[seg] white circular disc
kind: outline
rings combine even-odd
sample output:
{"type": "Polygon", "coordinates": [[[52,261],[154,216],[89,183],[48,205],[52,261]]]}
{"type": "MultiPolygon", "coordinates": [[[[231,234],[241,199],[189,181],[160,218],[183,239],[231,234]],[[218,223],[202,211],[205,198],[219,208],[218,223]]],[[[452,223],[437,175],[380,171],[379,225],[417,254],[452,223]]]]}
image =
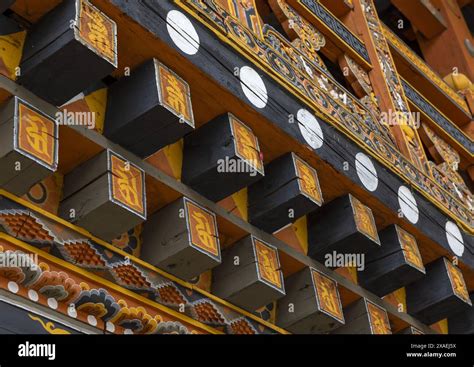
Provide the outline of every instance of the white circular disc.
{"type": "Polygon", "coordinates": [[[266,107],[268,100],[268,96],[266,87],[260,75],[252,68],[248,66],[243,66],[240,70],[239,77],[240,75],[241,86],[243,91],[245,95],[252,104],[256,107],[260,109],[266,107]]]}
{"type": "Polygon", "coordinates": [[[200,40],[195,28],[192,23],[187,16],[179,11],[175,10],[171,10],[167,15],[166,21],[167,23],[167,30],[172,40],[179,49],[184,53],[189,55],[193,55],[197,53],[199,49],[200,44],[200,40]]]}
{"type": "Polygon", "coordinates": [[[106,326],[106,330],[111,333],[114,333],[115,331],[115,326],[112,322],[108,321],[107,320],[106,326]]]}
{"type": "Polygon", "coordinates": [[[372,192],[376,190],[378,186],[378,177],[377,172],[374,165],[372,161],[365,153],[359,152],[356,156],[355,165],[358,177],[366,189],[372,192]]]}
{"type": "Polygon", "coordinates": [[[300,109],[297,113],[297,120],[300,131],[303,137],[309,146],[314,149],[318,149],[322,147],[324,140],[323,132],[317,119],[313,114],[305,109],[300,109]]]}
{"type": "Polygon", "coordinates": [[[459,228],[454,222],[448,221],[445,226],[447,241],[451,249],[456,256],[462,256],[464,252],[464,241],[461,232],[459,228]]]}
{"type": "Polygon", "coordinates": [[[87,318],[88,323],[92,326],[96,326],[97,325],[97,321],[96,317],[92,315],[88,315],[87,318]]]}
{"type": "Polygon", "coordinates": [[[17,283],[13,281],[9,281],[8,286],[8,290],[13,293],[17,293],[19,291],[19,287],[17,283]]]}
{"type": "Polygon", "coordinates": [[[32,301],[37,302],[39,298],[38,293],[34,290],[30,289],[28,292],[28,296],[32,301]]]}
{"type": "Polygon", "coordinates": [[[408,187],[404,186],[400,186],[398,193],[398,200],[400,208],[405,218],[407,218],[411,223],[416,224],[419,219],[419,212],[416,201],[412,193],[408,187]]]}
{"type": "Polygon", "coordinates": [[[57,309],[58,305],[58,303],[56,299],[54,298],[48,298],[47,303],[49,307],[53,309],[57,309]]]}
{"type": "Polygon", "coordinates": [[[75,307],[68,307],[68,311],[67,311],[69,316],[73,318],[76,318],[77,316],[77,311],[75,307]]]}
{"type": "Polygon", "coordinates": [[[125,329],[124,332],[124,334],[128,335],[132,335],[133,333],[134,332],[130,329],[125,329]]]}

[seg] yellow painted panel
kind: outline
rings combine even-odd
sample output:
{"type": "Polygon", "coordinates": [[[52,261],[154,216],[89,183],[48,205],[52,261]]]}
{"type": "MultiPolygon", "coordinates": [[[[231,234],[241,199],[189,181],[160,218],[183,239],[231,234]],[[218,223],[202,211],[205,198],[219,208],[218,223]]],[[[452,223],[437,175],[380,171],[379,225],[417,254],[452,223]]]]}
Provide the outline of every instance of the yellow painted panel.
{"type": "Polygon", "coordinates": [[[23,49],[24,44],[26,36],[27,31],[20,31],[22,32],[13,33],[8,35],[4,35],[0,36],[0,73],[13,80],[15,80],[17,76],[16,73],[16,69],[19,65],[22,57],[23,49]]]}

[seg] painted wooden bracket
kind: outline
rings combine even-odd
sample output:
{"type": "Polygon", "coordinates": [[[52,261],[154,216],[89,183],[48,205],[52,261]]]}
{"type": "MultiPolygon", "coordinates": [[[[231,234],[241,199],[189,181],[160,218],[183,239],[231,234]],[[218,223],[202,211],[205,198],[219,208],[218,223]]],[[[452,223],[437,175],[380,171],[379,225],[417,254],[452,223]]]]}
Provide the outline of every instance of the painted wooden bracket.
{"type": "Polygon", "coordinates": [[[56,171],[58,163],[58,127],[54,119],[21,99],[14,97],[0,108],[0,187],[18,196],[26,194],[31,187],[56,171]]]}
{"type": "Polygon", "coordinates": [[[419,279],[424,276],[425,270],[421,256],[419,252],[416,240],[412,235],[396,225],[391,225],[379,233],[381,244],[381,248],[368,253],[365,259],[365,269],[359,272],[359,284],[379,296],[384,296],[419,279]]]}
{"type": "Polygon", "coordinates": [[[363,298],[348,306],[344,311],[346,322],[346,324],[337,329],[332,333],[336,334],[391,334],[391,328],[389,319],[386,310],[379,306],[378,306],[364,298],[363,298]]]}
{"type": "Polygon", "coordinates": [[[56,106],[60,106],[96,82],[114,71],[117,66],[117,30],[116,23],[109,18],[87,0],[65,0],[33,26],[26,39],[21,66],[21,75],[18,80],[23,85],[32,92],[56,106]]]}
{"type": "Polygon", "coordinates": [[[222,264],[213,271],[212,293],[222,298],[247,310],[253,311],[270,303],[284,296],[285,294],[285,287],[279,259],[278,250],[273,246],[253,236],[248,236],[239,241],[227,250],[223,252],[222,264]]]}
{"type": "Polygon", "coordinates": [[[294,333],[313,334],[318,334],[327,333],[345,324],[342,306],[336,281],[313,268],[308,267],[286,279],[285,283],[286,287],[286,296],[279,300],[277,310],[277,324],[286,329],[294,333]]]}
{"type": "Polygon", "coordinates": [[[374,219],[371,209],[363,204],[356,198],[349,194],[334,200],[308,216],[309,251],[308,255],[318,261],[325,261],[327,255],[333,255],[334,250],[337,254],[364,254],[380,248],[380,241],[374,219]]]}
{"type": "Polygon", "coordinates": [[[146,207],[145,176],[142,170],[119,155],[109,150],[106,150],[81,165],[65,176],[64,183],[63,199],[60,205],[59,212],[61,217],[73,223],[86,229],[96,236],[108,241],[116,238],[123,233],[146,220],[146,207]]]}
{"type": "Polygon", "coordinates": [[[141,157],[146,157],[164,147],[177,141],[194,130],[194,120],[189,85],[175,73],[156,59],[151,59],[131,72],[130,76],[125,76],[110,87],[109,92],[104,134],[108,138],[141,157]]]}
{"type": "Polygon", "coordinates": [[[323,199],[316,170],[300,158],[293,153],[288,153],[271,162],[265,166],[265,177],[257,182],[251,185],[248,190],[249,204],[249,219],[250,223],[271,233],[316,209],[322,205],[323,199]]]}
{"type": "Polygon", "coordinates": [[[184,140],[184,155],[182,181],[209,199],[215,201],[219,201],[256,181],[264,175],[264,167],[257,138],[251,129],[231,114],[224,114],[214,119],[192,133],[186,136],[184,140]]]}
{"type": "Polygon", "coordinates": [[[142,259],[174,275],[186,280],[190,280],[206,271],[210,270],[221,263],[221,253],[216,219],[216,215],[188,198],[183,197],[163,208],[151,216],[144,227],[142,251],[142,259]]]}
{"type": "Polygon", "coordinates": [[[426,266],[426,276],[407,287],[407,309],[408,313],[425,323],[429,325],[460,312],[468,310],[472,311],[472,305],[461,270],[443,257],[434,261],[426,266]]]}

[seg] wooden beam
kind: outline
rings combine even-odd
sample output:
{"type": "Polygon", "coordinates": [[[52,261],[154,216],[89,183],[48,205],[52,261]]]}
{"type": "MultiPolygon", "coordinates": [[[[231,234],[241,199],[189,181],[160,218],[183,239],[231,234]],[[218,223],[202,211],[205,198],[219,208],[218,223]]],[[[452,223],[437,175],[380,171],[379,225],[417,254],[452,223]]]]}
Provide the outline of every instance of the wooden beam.
{"type": "Polygon", "coordinates": [[[437,0],[431,0],[434,6],[439,9],[447,24],[447,29],[436,37],[428,39],[419,34],[417,36],[418,42],[426,62],[443,77],[454,72],[455,74],[460,73],[465,74],[471,81],[474,80],[474,64],[472,61],[472,57],[465,42],[470,40],[472,44],[472,37],[468,27],[457,2],[453,1],[437,0]],[[440,55],[449,55],[449,57],[440,57],[440,55]]]}
{"type": "Polygon", "coordinates": [[[216,218],[215,214],[188,198],[182,197],[151,216],[144,226],[142,252],[142,258],[149,263],[183,279],[190,280],[221,263],[221,253],[216,218]]]}
{"type": "Polygon", "coordinates": [[[426,39],[431,39],[446,30],[447,24],[441,12],[434,6],[430,0],[416,0],[412,1],[396,0],[390,0],[410,22],[416,30],[420,31],[426,39]]]}
{"type": "Polygon", "coordinates": [[[381,244],[381,248],[367,254],[366,259],[365,269],[359,272],[359,282],[363,287],[380,296],[384,296],[417,280],[424,276],[425,270],[418,248],[415,238],[410,234],[401,228],[395,225],[391,225],[379,233],[381,244]]]}
{"type": "Polygon", "coordinates": [[[308,255],[315,259],[324,263],[327,258],[332,258],[334,253],[341,254],[355,254],[366,253],[380,248],[380,242],[372,212],[370,208],[364,205],[356,198],[350,194],[332,201],[314,213],[310,214],[308,218],[309,246],[308,255]]]}
{"type": "Polygon", "coordinates": [[[430,325],[447,317],[452,316],[459,312],[472,309],[472,305],[461,271],[444,257],[426,265],[426,276],[407,287],[407,312],[419,319],[423,322],[430,325]]]}
{"type": "Polygon", "coordinates": [[[86,0],[81,0],[77,3],[73,0],[66,0],[35,24],[28,34],[23,53],[19,82],[27,88],[48,101],[58,106],[66,102],[84,90],[92,84],[111,73],[117,67],[117,31],[115,22],[109,18],[86,0]],[[73,27],[70,26],[73,19],[75,23],[73,27]]]}
{"type": "MultiPolygon", "coordinates": [[[[461,127],[472,119],[473,108],[469,108],[468,99],[459,94],[446,83],[439,74],[398,37],[387,26],[383,26],[383,33],[388,43],[398,71],[400,76],[424,96],[429,96],[429,103],[436,107],[452,121],[461,127]]],[[[406,95],[408,94],[405,84],[402,79],[406,95]]],[[[413,99],[407,95],[408,100],[413,99]]]]}
{"type": "Polygon", "coordinates": [[[212,120],[191,134],[187,135],[184,140],[184,153],[182,177],[183,182],[213,201],[219,201],[256,181],[264,175],[263,161],[257,137],[249,127],[232,114],[224,114],[212,120]]]}
{"type": "Polygon", "coordinates": [[[152,59],[146,62],[109,88],[108,101],[104,132],[105,136],[141,157],[146,157],[166,146],[179,140],[186,134],[194,131],[194,119],[191,101],[189,86],[186,82],[170,69],[156,59],[152,59]]]}
{"type": "Polygon", "coordinates": [[[223,252],[222,264],[213,270],[212,293],[234,304],[247,310],[253,311],[270,303],[284,296],[285,294],[285,287],[279,259],[278,250],[273,246],[253,236],[248,236],[223,252]]]}
{"type": "Polygon", "coordinates": [[[95,235],[109,241],[117,237],[137,225],[146,220],[145,177],[144,172],[135,165],[111,150],[106,150],[78,167],[64,177],[63,198],[60,205],[59,212],[61,217],[86,229],[95,235]]]}
{"type": "Polygon", "coordinates": [[[1,106],[0,111],[0,187],[18,196],[26,194],[31,187],[56,171],[58,164],[58,127],[54,119],[32,105],[17,97],[12,97],[9,102],[1,106]]]}
{"type": "Polygon", "coordinates": [[[337,282],[313,268],[306,268],[286,279],[285,283],[286,289],[286,296],[279,300],[277,308],[277,324],[282,327],[294,333],[315,334],[327,333],[344,324],[344,317],[337,282]]]}
{"type": "Polygon", "coordinates": [[[309,165],[293,153],[288,153],[274,160],[265,167],[265,177],[248,187],[249,213],[249,221],[256,226],[261,228],[271,233],[277,230],[316,209],[322,204],[323,199],[316,170],[309,165]]]}
{"type": "Polygon", "coordinates": [[[344,311],[346,322],[346,324],[333,331],[333,334],[391,334],[391,328],[389,319],[386,310],[376,305],[364,298],[362,298],[347,307],[344,311]]]}

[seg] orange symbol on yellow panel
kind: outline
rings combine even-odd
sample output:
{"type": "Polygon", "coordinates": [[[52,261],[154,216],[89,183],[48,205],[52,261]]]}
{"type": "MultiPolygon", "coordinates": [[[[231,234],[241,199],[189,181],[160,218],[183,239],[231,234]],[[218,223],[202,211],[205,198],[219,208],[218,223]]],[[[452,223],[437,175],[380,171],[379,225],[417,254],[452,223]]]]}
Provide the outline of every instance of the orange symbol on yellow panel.
{"type": "Polygon", "coordinates": [[[176,74],[159,64],[160,85],[164,104],[176,112],[177,115],[182,116],[184,120],[194,125],[192,110],[189,91],[189,86],[180,78],[176,74]]]}
{"type": "Polygon", "coordinates": [[[400,244],[406,261],[415,267],[424,272],[425,270],[421,256],[417,245],[416,240],[413,236],[401,228],[397,226],[396,228],[400,244]]]}
{"type": "Polygon", "coordinates": [[[350,196],[355,218],[356,225],[359,231],[367,235],[376,242],[380,244],[380,242],[376,226],[373,217],[371,209],[360,202],[359,200],[352,196],[350,196]]]}
{"type": "Polygon", "coordinates": [[[111,159],[112,185],[113,198],[143,216],[145,215],[144,195],[143,184],[143,173],[141,170],[127,162],[112,154],[111,159]]]}
{"type": "Polygon", "coordinates": [[[110,62],[115,65],[116,63],[116,27],[115,23],[104,15],[87,1],[82,1],[80,6],[79,23],[79,28],[80,36],[102,56],[106,58],[110,62]]]}
{"type": "Polygon", "coordinates": [[[193,203],[186,200],[186,204],[191,234],[191,241],[193,245],[216,257],[220,257],[217,228],[214,216],[193,203]]]}
{"type": "Polygon", "coordinates": [[[385,310],[375,305],[370,302],[367,302],[367,309],[369,317],[369,321],[372,329],[372,334],[391,334],[391,330],[389,321],[388,316],[385,310]]]}
{"type": "Polygon", "coordinates": [[[322,204],[322,197],[321,193],[317,174],[315,169],[311,167],[305,162],[297,158],[296,157],[295,163],[301,191],[305,194],[309,196],[312,200],[319,204],[322,204]]]}
{"type": "Polygon", "coordinates": [[[282,280],[282,275],[280,270],[280,266],[279,262],[278,253],[276,249],[265,244],[258,240],[254,240],[254,244],[255,252],[257,259],[257,270],[261,278],[279,289],[283,289],[282,280]]]}
{"type": "Polygon", "coordinates": [[[468,303],[471,304],[468,291],[461,271],[458,267],[454,266],[452,263],[445,259],[445,263],[446,263],[449,276],[454,293],[463,300],[468,303]]]}
{"type": "Polygon", "coordinates": [[[45,163],[50,167],[55,166],[56,160],[56,141],[55,136],[56,126],[54,121],[43,116],[21,103],[18,104],[19,114],[18,139],[18,147],[23,151],[29,154],[45,163]]]}
{"type": "Polygon", "coordinates": [[[259,172],[263,172],[263,163],[261,157],[257,138],[253,133],[251,129],[244,125],[239,121],[232,116],[230,116],[231,120],[232,128],[235,141],[237,155],[242,159],[243,159],[259,172]]]}
{"type": "Polygon", "coordinates": [[[326,312],[341,321],[344,321],[343,310],[339,299],[339,295],[337,287],[337,283],[333,280],[315,270],[311,270],[316,290],[320,309],[326,312]]]}

